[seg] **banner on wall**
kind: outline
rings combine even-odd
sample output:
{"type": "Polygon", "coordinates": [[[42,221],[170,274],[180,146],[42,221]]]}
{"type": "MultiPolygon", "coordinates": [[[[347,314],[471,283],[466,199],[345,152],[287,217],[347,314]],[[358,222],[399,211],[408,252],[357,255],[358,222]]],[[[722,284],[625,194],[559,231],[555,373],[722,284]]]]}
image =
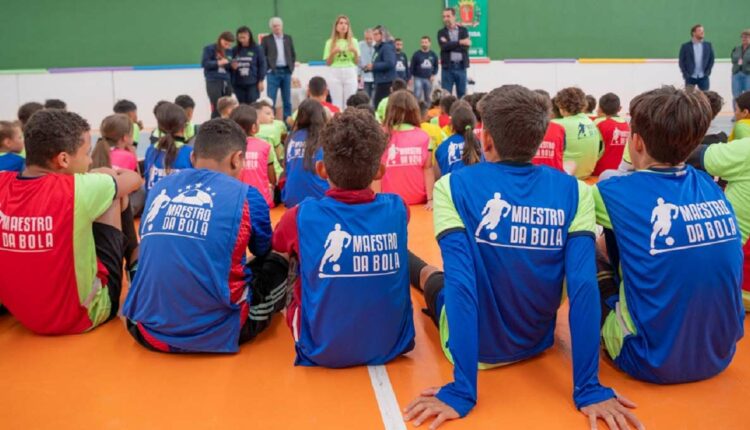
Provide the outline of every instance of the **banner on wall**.
{"type": "Polygon", "coordinates": [[[456,18],[458,24],[467,28],[471,39],[471,46],[469,49],[469,56],[472,58],[484,58],[488,57],[487,39],[487,22],[488,16],[487,12],[488,0],[446,0],[446,7],[452,7],[457,11],[456,18]]]}

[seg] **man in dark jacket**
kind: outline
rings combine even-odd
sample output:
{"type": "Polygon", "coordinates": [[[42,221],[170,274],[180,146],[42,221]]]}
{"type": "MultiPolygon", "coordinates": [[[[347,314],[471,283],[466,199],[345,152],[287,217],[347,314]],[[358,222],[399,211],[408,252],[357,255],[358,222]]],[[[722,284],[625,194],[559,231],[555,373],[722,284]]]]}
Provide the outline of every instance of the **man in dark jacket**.
{"type": "Polygon", "coordinates": [[[699,24],[692,27],[691,32],[691,41],[684,43],[681,47],[679,54],[679,66],[687,88],[698,86],[703,91],[709,90],[710,85],[709,79],[715,59],[711,43],[704,41],[705,34],[703,26],[699,24]]]}
{"type": "Polygon", "coordinates": [[[467,75],[466,70],[469,66],[469,62],[468,49],[471,43],[468,31],[465,27],[459,26],[456,22],[456,11],[452,8],[444,8],[442,16],[445,27],[438,32],[437,37],[441,50],[442,78],[442,88],[452,94],[454,84],[456,89],[456,95],[459,99],[464,96],[466,92],[467,82],[467,75]]]}
{"type": "Polygon", "coordinates": [[[267,80],[267,95],[271,98],[275,112],[276,105],[277,93],[280,88],[283,105],[283,110],[284,118],[291,117],[291,82],[296,60],[296,55],[293,42],[291,36],[283,33],[283,21],[278,17],[273,17],[269,22],[269,26],[273,34],[264,37],[261,43],[267,62],[268,71],[266,76],[267,80]]]}
{"type": "Polygon", "coordinates": [[[373,29],[373,38],[375,42],[375,52],[371,63],[365,67],[365,71],[373,71],[374,90],[373,105],[378,107],[378,103],[389,94],[391,85],[396,76],[396,61],[397,59],[395,45],[390,35],[384,26],[379,25],[373,29]]]}

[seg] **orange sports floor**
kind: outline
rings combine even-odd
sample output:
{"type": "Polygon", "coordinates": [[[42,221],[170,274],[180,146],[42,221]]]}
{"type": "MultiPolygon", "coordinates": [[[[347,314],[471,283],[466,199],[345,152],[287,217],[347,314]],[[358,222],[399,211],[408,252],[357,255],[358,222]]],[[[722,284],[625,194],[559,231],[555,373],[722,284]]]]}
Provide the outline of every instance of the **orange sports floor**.
{"type": "MultiPolygon", "coordinates": [[[[269,429],[313,428],[318,429],[374,429],[385,428],[366,367],[337,370],[293,366],[294,353],[291,335],[279,316],[271,328],[234,356],[172,355],[149,352],[132,341],[120,320],[110,322],[88,334],[64,337],[44,337],[33,335],[10,316],[0,317],[0,429],[232,429],[236,428],[269,429]]],[[[470,429],[586,429],[588,420],[571,404],[572,374],[565,305],[560,312],[556,346],[533,360],[479,373],[479,403],[467,418],[444,425],[447,430],[470,429]]],[[[602,359],[600,363],[601,381],[623,393],[640,405],[635,412],[650,429],[750,429],[744,406],[750,398],[750,345],[743,339],[732,365],[722,374],[708,381],[674,386],[660,386],[634,381],[602,359]]],[[[413,294],[417,339],[414,351],[386,366],[398,404],[403,408],[421,389],[448,382],[453,370],[440,351],[436,328],[419,310],[425,304],[421,296],[413,294]]],[[[410,248],[431,263],[440,264],[440,253],[432,235],[431,214],[420,207],[411,207],[410,248]]],[[[276,222],[284,209],[275,209],[271,215],[276,222]]]]}

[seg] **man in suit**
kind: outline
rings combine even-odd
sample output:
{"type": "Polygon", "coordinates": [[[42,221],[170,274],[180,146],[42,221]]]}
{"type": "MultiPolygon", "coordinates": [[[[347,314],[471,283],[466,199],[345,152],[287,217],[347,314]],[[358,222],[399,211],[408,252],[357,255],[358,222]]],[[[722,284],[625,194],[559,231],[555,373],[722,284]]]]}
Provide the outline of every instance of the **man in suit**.
{"type": "Polygon", "coordinates": [[[696,86],[701,90],[705,91],[709,89],[710,84],[709,79],[714,63],[715,58],[711,43],[704,40],[705,35],[703,25],[697,24],[691,28],[691,41],[684,43],[681,47],[679,55],[679,66],[683,76],[687,88],[692,88],[696,86]]]}
{"type": "Polygon", "coordinates": [[[271,98],[275,112],[276,105],[277,93],[280,88],[283,105],[283,114],[285,119],[291,116],[291,83],[296,59],[296,55],[293,42],[291,36],[283,33],[283,21],[278,17],[274,17],[270,19],[269,24],[272,34],[263,38],[261,44],[267,60],[267,64],[269,69],[266,77],[267,81],[267,95],[271,98]]]}
{"type": "Polygon", "coordinates": [[[454,85],[456,89],[456,95],[459,99],[465,95],[467,84],[467,74],[466,70],[469,66],[469,60],[468,49],[471,43],[468,31],[465,27],[459,26],[456,22],[456,11],[452,8],[444,8],[442,16],[445,27],[438,32],[437,37],[441,51],[440,55],[442,68],[441,82],[442,80],[442,88],[452,94],[454,85]]]}

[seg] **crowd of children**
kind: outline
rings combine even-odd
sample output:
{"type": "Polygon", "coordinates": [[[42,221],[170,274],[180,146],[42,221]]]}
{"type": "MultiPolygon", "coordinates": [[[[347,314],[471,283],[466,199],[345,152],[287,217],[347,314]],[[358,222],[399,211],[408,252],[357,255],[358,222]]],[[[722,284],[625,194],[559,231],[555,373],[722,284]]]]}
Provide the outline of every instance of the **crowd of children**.
{"type": "MultiPolygon", "coordinates": [[[[324,78],[313,77],[304,100],[286,123],[275,118],[271,103],[240,104],[231,96],[217,100],[220,117],[198,126],[191,121],[195,102],[186,94],[154,106],[157,126],[141,163],[134,154],[142,128],[135,103],[120,99],[98,128],[100,136],[92,149],[89,124],[58,100],[22,105],[16,122],[0,121],[0,259],[19,270],[0,272],[0,304],[34,333],[56,335],[86,332],[118,315],[124,264],[130,286],[122,311],[126,329],[140,345],[155,351],[233,353],[264,330],[283,309],[295,343],[296,365],[337,367],[383,364],[413,349],[415,340],[410,285],[424,295],[427,313],[438,329],[445,356],[454,366],[453,381],[440,388],[426,390],[404,409],[405,419],[418,425],[434,416],[432,427],[469,413],[477,402],[477,371],[507,365],[536,356],[553,345],[557,311],[563,297],[569,299],[575,405],[594,423],[601,418],[612,428],[642,427],[630,401],[598,381],[600,343],[618,368],[634,378],[662,385],[701,380],[722,372],[733,359],[750,296],[750,91],[737,97],[734,129],[729,137],[710,128],[723,103],[717,93],[663,87],[635,97],[624,119],[619,96],[609,92],[597,100],[577,88],[563,88],[552,99],[547,92],[511,85],[457,99],[436,89],[429,105],[407,89],[406,80],[394,80],[390,95],[374,110],[364,91],[350,96],[343,111],[327,102],[328,89],[324,78]],[[435,236],[443,258],[442,271],[407,250],[409,206],[419,204],[433,211],[435,236]],[[272,230],[269,209],[281,203],[288,209],[272,230]],[[582,181],[594,176],[600,179],[593,187],[582,181]],[[147,196],[139,208],[134,203],[141,192],[147,196]],[[141,210],[139,236],[133,220],[141,210]]],[[[403,58],[405,79],[420,73],[403,58]]]]}

